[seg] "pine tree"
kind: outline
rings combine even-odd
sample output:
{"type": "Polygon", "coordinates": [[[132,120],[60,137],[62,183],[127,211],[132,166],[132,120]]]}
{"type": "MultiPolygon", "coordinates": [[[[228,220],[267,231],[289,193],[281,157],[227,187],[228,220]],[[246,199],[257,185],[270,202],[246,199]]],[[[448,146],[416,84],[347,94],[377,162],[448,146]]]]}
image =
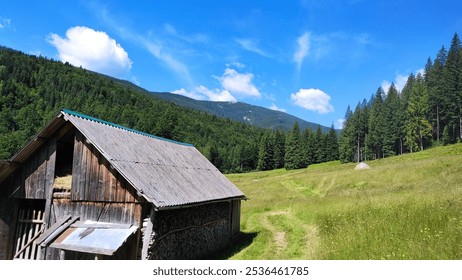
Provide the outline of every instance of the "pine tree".
{"type": "Polygon", "coordinates": [[[326,161],[331,161],[338,160],[339,158],[339,149],[338,136],[333,124],[332,125],[329,131],[326,136],[326,161]]]}
{"type": "Polygon", "coordinates": [[[399,97],[398,92],[394,84],[392,84],[389,89],[383,105],[383,118],[384,122],[383,133],[383,157],[399,154],[399,150],[400,120],[399,115],[400,105],[400,101],[399,97]]]}
{"type": "Polygon", "coordinates": [[[314,134],[310,128],[308,128],[303,131],[301,138],[302,136],[302,144],[303,156],[307,165],[314,163],[315,163],[315,138],[314,134]]]}
{"type": "Polygon", "coordinates": [[[443,77],[442,88],[444,96],[444,104],[445,112],[444,117],[450,128],[454,128],[449,130],[452,143],[458,139],[462,139],[462,116],[461,112],[462,102],[462,81],[461,77],[462,73],[462,46],[459,38],[456,32],[453,38],[451,44],[443,70],[443,77]]]}
{"type": "Polygon", "coordinates": [[[428,92],[423,78],[421,74],[418,74],[416,81],[412,88],[407,109],[408,117],[406,121],[406,141],[411,152],[417,149],[424,150],[424,141],[432,135],[432,128],[428,118],[429,107],[428,92]]]}
{"type": "Polygon", "coordinates": [[[269,131],[265,131],[262,136],[260,140],[259,147],[258,159],[257,168],[259,170],[270,170],[274,168],[274,163],[273,142],[271,138],[270,133],[269,131]]]}
{"type": "Polygon", "coordinates": [[[342,163],[345,163],[354,161],[355,142],[354,138],[355,134],[354,127],[352,119],[353,117],[353,113],[351,110],[350,106],[348,106],[345,115],[344,120],[345,118],[340,136],[339,145],[339,158],[342,163]]]}
{"type": "Polygon", "coordinates": [[[291,131],[288,133],[286,143],[285,165],[284,166],[287,170],[303,168],[306,167],[304,158],[303,157],[303,153],[301,139],[301,135],[299,125],[297,121],[293,127],[291,131]]]}
{"type": "Polygon", "coordinates": [[[372,105],[370,111],[369,120],[367,149],[371,152],[374,159],[377,159],[383,157],[384,130],[383,104],[383,98],[384,94],[383,89],[379,87],[372,101],[372,105]]]}
{"type": "Polygon", "coordinates": [[[314,162],[317,163],[321,163],[326,161],[326,147],[325,138],[321,128],[318,124],[314,137],[314,145],[315,149],[314,154],[314,162]]]}
{"type": "Polygon", "coordinates": [[[283,131],[278,130],[273,133],[272,139],[273,141],[273,156],[274,168],[276,169],[283,168],[284,166],[285,146],[285,135],[283,131]]]}

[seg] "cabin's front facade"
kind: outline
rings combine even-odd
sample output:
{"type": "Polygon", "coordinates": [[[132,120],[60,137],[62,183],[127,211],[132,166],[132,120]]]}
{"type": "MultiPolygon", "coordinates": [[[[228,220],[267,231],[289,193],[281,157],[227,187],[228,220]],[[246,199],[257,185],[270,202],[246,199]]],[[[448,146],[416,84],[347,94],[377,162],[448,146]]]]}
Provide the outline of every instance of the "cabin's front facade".
{"type": "Polygon", "coordinates": [[[191,145],[163,139],[64,109],[42,132],[9,161],[0,161],[0,259],[187,259],[202,258],[225,247],[239,231],[240,203],[246,197],[202,155],[191,145]]]}

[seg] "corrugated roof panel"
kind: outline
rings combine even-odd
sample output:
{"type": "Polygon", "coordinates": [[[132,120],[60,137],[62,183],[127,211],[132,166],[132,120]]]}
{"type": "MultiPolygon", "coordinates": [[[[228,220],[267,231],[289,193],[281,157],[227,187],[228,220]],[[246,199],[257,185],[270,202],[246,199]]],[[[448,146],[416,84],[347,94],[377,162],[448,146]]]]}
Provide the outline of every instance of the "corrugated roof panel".
{"type": "Polygon", "coordinates": [[[229,198],[243,198],[244,194],[234,185],[192,145],[163,139],[133,130],[85,116],[80,114],[76,115],[64,110],[66,118],[74,124],[82,133],[114,167],[121,174],[142,194],[157,207],[167,207],[218,200],[229,198]]]}

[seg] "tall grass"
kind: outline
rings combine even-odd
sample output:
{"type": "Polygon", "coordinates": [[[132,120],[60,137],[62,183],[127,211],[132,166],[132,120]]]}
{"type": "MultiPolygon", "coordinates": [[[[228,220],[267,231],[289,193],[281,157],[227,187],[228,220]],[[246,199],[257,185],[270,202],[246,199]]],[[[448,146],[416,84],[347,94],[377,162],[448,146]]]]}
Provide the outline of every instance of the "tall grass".
{"type": "Polygon", "coordinates": [[[440,147],[417,153],[368,162],[370,170],[354,171],[355,164],[343,164],[333,162],[310,166],[306,169],[291,171],[281,170],[229,175],[229,178],[250,198],[242,204],[241,228],[243,232],[256,234],[252,243],[230,257],[232,259],[462,259],[462,143],[450,146],[440,147]]]}

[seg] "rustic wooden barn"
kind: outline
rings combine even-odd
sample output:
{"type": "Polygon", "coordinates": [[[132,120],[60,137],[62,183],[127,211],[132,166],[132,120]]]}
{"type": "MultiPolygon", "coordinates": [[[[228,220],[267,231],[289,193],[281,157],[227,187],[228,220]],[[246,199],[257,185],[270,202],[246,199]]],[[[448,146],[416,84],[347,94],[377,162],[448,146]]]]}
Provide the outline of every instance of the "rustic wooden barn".
{"type": "Polygon", "coordinates": [[[186,259],[203,258],[227,246],[239,232],[241,200],[245,199],[245,195],[222,174],[192,145],[164,139],[68,110],[63,110],[30,142],[10,160],[0,162],[0,259],[186,259]]]}

